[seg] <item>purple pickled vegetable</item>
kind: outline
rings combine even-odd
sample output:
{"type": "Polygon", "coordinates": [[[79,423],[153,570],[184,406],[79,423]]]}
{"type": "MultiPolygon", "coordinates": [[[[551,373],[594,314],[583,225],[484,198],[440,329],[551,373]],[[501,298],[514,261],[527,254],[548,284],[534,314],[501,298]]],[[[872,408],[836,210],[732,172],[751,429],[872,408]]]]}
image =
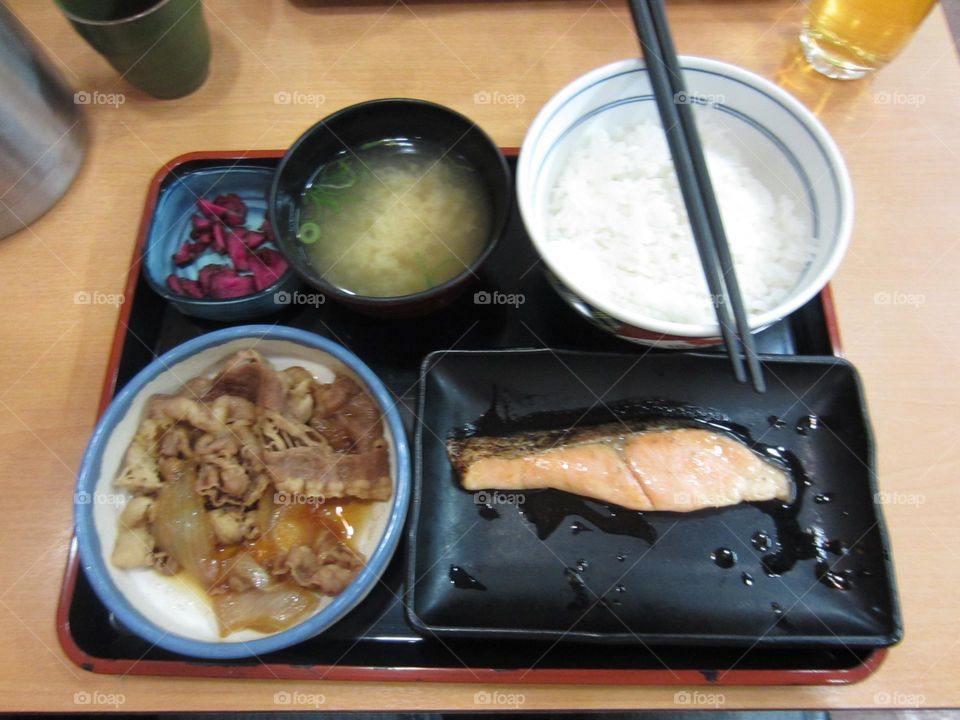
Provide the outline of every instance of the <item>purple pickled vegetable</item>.
{"type": "Polygon", "coordinates": [[[191,219],[192,224],[191,237],[195,239],[204,234],[209,234],[212,230],[212,226],[215,221],[201,214],[194,214],[191,219]]]}
{"type": "Polygon", "coordinates": [[[270,286],[277,281],[279,277],[274,270],[266,266],[257,264],[253,266],[253,271],[254,287],[258,292],[270,286]]]}
{"type": "Polygon", "coordinates": [[[262,233],[255,232],[251,230],[247,232],[247,247],[253,250],[255,250],[266,242],[267,240],[266,236],[262,233]]]}
{"type": "Polygon", "coordinates": [[[181,286],[185,294],[191,297],[198,299],[202,298],[203,294],[198,283],[194,280],[183,278],[181,281],[181,286]]]}
{"type": "Polygon", "coordinates": [[[209,290],[211,297],[221,299],[242,297],[256,291],[254,277],[249,275],[239,275],[233,270],[225,270],[213,276],[209,290]]]}
{"type": "Polygon", "coordinates": [[[167,285],[172,292],[189,297],[197,299],[203,298],[203,293],[198,285],[197,281],[184,278],[172,274],[167,277],[167,285]]]}
{"type": "Polygon", "coordinates": [[[201,243],[185,241],[172,257],[174,264],[180,267],[187,265],[194,261],[203,253],[205,246],[201,243]]]}
{"type": "Polygon", "coordinates": [[[233,231],[249,250],[254,250],[262,245],[266,240],[262,233],[244,228],[232,228],[233,231]]]}
{"type": "Polygon", "coordinates": [[[213,263],[204,266],[199,270],[197,282],[205,296],[211,296],[211,290],[213,279],[218,275],[224,272],[232,272],[232,269],[225,265],[213,263]]]}
{"type": "Polygon", "coordinates": [[[212,230],[202,232],[198,233],[194,236],[191,232],[191,238],[199,245],[204,248],[209,247],[213,241],[212,230]]]}
{"type": "Polygon", "coordinates": [[[237,271],[247,272],[251,270],[251,260],[253,260],[252,254],[238,234],[229,232],[226,236],[226,247],[230,258],[234,266],[237,271]]]}
{"type": "Polygon", "coordinates": [[[288,267],[288,263],[279,252],[270,248],[263,248],[254,253],[256,259],[251,263],[251,267],[255,281],[255,286],[258,291],[270,286],[280,278],[286,271],[288,267]]]}
{"type": "Polygon", "coordinates": [[[202,211],[203,215],[212,220],[220,219],[228,213],[228,209],[223,207],[201,197],[197,202],[198,208],[202,211]]]}
{"type": "Polygon", "coordinates": [[[218,216],[228,225],[235,226],[239,226],[243,225],[246,219],[247,209],[246,205],[238,195],[232,193],[230,194],[217,196],[214,200],[214,204],[224,209],[225,213],[218,216]]]}
{"type": "Polygon", "coordinates": [[[175,264],[182,267],[194,262],[209,248],[219,254],[229,258],[229,262],[208,264],[199,269],[196,281],[172,274],[167,277],[166,283],[172,292],[195,299],[211,298],[216,299],[237,298],[259,291],[275,283],[288,269],[288,263],[278,251],[263,245],[274,240],[271,226],[266,216],[258,231],[243,226],[247,217],[247,207],[238,194],[231,193],[217,196],[212,201],[202,197],[196,202],[200,212],[191,218],[190,238],[184,241],[172,257],[175,264]]]}
{"type": "Polygon", "coordinates": [[[227,250],[225,233],[223,227],[220,223],[215,223],[213,227],[212,236],[213,239],[212,244],[213,250],[219,254],[223,255],[227,254],[227,250]]]}
{"type": "Polygon", "coordinates": [[[277,270],[282,274],[286,270],[288,263],[280,252],[271,248],[262,248],[254,254],[266,265],[277,270]]]}

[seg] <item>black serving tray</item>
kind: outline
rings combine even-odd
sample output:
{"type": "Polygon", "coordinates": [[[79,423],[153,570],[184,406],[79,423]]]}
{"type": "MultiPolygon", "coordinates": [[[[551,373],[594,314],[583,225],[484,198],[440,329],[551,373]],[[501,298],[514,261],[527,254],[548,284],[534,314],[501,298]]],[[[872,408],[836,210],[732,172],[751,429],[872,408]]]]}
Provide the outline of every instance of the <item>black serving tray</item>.
{"type": "Polygon", "coordinates": [[[408,612],[412,624],[426,633],[491,640],[514,638],[634,644],[760,647],[805,646],[886,646],[899,641],[901,630],[889,550],[877,495],[873,439],[859,377],[850,362],[836,357],[763,356],[768,391],[762,394],[733,379],[726,356],[687,353],[647,355],[548,350],[455,350],[432,353],[424,361],[415,445],[416,473],[408,542],[408,612]],[[793,502],[746,503],[685,513],[636,511],[554,490],[465,491],[448,459],[445,438],[462,427],[483,436],[627,421],[657,424],[665,421],[732,434],[789,462],[796,486],[793,502]]]}
{"type": "MultiPolygon", "coordinates": [[[[111,674],[398,681],[410,679],[467,682],[532,682],[664,684],[726,683],[731,684],[837,684],[863,679],[879,667],[885,652],[863,647],[737,649],[717,647],[684,648],[600,647],[564,642],[456,639],[441,639],[417,631],[407,622],[404,606],[406,547],[402,542],[380,585],[350,614],[318,638],[258,659],[209,662],[178,656],[154,647],[118,626],[91,589],[78,564],[74,542],[68,562],[57,618],[58,636],[67,655],[84,669],[111,674]]],[[[426,355],[437,350],[539,347],[641,354],[666,352],[626,344],[593,327],[565,304],[550,287],[515,211],[500,245],[483,269],[476,287],[448,307],[429,317],[407,320],[381,320],[364,317],[332,303],[289,305],[264,321],[302,328],[336,340],[363,359],[393,392],[412,438],[420,365],[426,355]],[[474,292],[521,294],[525,301],[517,307],[474,303],[474,292]]],[[[150,186],[103,389],[100,411],[133,375],[157,355],[189,339],[226,325],[183,316],[150,289],[139,272],[139,257],[158,198],[180,176],[211,167],[276,167],[282,151],[196,152],[173,159],[159,170],[150,186]]],[[[829,289],[795,313],[756,335],[759,352],[779,355],[828,355],[840,352],[829,289]]],[[[513,168],[516,152],[506,151],[513,168]]]]}

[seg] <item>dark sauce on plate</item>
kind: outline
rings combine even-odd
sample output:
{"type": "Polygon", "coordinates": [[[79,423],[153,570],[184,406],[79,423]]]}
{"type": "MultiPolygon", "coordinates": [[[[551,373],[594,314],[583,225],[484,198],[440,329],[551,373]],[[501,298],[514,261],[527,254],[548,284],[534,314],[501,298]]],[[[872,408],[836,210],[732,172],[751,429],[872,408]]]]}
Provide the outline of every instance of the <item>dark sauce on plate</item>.
{"type": "Polygon", "coordinates": [[[483,519],[488,521],[498,519],[500,516],[500,512],[489,503],[483,503],[478,505],[478,513],[483,519]]]}
{"type": "Polygon", "coordinates": [[[575,516],[590,524],[592,528],[579,521],[572,524],[571,529],[574,533],[589,532],[594,528],[608,534],[636,537],[652,545],[657,541],[657,531],[645,517],[644,513],[627,509],[555,490],[526,491],[525,502],[518,507],[519,512],[533,525],[539,539],[546,540],[568,517],[575,516]]]}
{"type": "Polygon", "coordinates": [[[723,569],[729,569],[735,566],[738,558],[735,552],[728,548],[722,547],[716,549],[710,556],[714,563],[719,567],[723,569]]]}
{"type": "Polygon", "coordinates": [[[478,580],[461,567],[456,565],[450,565],[448,574],[451,582],[457,589],[464,589],[484,591],[488,588],[478,580]]]}
{"type": "Polygon", "coordinates": [[[582,570],[578,572],[576,569],[568,567],[564,569],[564,574],[573,593],[574,598],[567,606],[568,609],[574,611],[584,610],[592,605],[586,584],[580,574],[582,570]]]}

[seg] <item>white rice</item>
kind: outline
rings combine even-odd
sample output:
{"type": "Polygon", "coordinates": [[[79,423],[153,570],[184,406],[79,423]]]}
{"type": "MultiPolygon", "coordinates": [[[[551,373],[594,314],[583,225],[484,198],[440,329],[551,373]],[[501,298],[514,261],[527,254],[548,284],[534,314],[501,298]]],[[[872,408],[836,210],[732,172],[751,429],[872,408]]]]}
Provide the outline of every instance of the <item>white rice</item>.
{"type": "MultiPolygon", "coordinates": [[[[664,135],[658,123],[646,122],[609,131],[603,128],[589,128],[569,156],[549,197],[547,233],[551,259],[563,276],[576,278],[578,285],[596,301],[625,313],[682,323],[711,324],[717,322],[664,135]]],[[[771,309],[787,297],[813,256],[815,241],[794,199],[785,193],[775,195],[750,170],[724,129],[698,118],[709,171],[721,210],[747,312],[751,317],[771,309]]]]}

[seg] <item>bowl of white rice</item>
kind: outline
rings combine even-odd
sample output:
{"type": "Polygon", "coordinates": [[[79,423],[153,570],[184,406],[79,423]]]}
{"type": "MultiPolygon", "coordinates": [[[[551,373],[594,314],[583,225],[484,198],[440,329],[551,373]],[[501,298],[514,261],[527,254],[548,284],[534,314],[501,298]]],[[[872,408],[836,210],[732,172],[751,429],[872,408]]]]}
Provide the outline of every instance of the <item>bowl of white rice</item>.
{"type": "MultiPolygon", "coordinates": [[[[546,265],[547,275],[562,296],[590,320],[630,342],[685,349],[722,342],[712,299],[707,288],[645,65],[642,60],[628,59],[593,70],[560,90],[538,113],[522,145],[517,170],[517,201],[528,233],[546,265]]],[[[688,93],[675,101],[692,104],[751,327],[756,332],[789,315],[817,295],[836,271],[849,243],[853,220],[853,195],[848,172],[837,146],[819,121],[794,97],[767,80],[735,66],[705,58],[680,57],[688,93]]]]}

